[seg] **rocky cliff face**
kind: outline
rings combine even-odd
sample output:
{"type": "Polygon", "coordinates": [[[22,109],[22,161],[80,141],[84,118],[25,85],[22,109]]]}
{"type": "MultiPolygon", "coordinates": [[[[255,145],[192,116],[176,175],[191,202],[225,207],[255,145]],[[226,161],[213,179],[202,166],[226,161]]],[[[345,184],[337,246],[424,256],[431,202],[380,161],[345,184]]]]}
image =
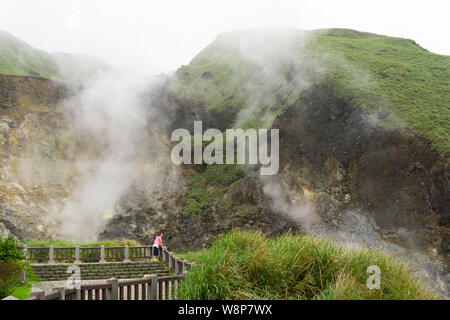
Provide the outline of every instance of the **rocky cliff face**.
{"type": "MultiPolygon", "coordinates": [[[[184,183],[177,180],[178,170],[166,157],[170,152],[166,135],[157,133],[158,127],[143,127],[139,141],[135,146],[137,150],[132,161],[132,168],[126,181],[122,181],[126,190],[112,205],[111,212],[94,212],[90,218],[81,212],[71,212],[72,217],[61,215],[67,203],[77,203],[81,186],[103,168],[110,169],[103,158],[110,146],[102,138],[82,130],[75,115],[77,106],[76,102],[83,88],[72,84],[31,77],[9,76],[0,76],[0,214],[2,226],[2,233],[11,232],[20,239],[45,239],[64,236],[61,232],[61,227],[74,222],[84,224],[86,229],[91,229],[90,224],[106,225],[112,219],[113,230],[104,232],[103,236],[135,239],[145,242],[167,222],[167,207],[175,208],[174,199],[183,195],[184,183]],[[121,221],[126,221],[126,225],[120,225],[121,221]]],[[[84,202],[97,202],[94,195],[84,202]]],[[[111,181],[101,181],[106,186],[118,182],[111,181]]],[[[83,241],[83,239],[74,237],[74,240],[83,241]]]]}
{"type": "Polygon", "coordinates": [[[304,92],[298,101],[276,120],[274,126],[280,128],[282,172],[287,172],[304,180],[311,189],[334,198],[340,207],[330,211],[342,210],[349,207],[357,207],[372,218],[382,236],[390,239],[410,248],[426,248],[431,252],[439,251],[443,257],[448,257],[448,238],[449,234],[447,205],[450,190],[447,163],[421,139],[408,131],[387,129],[379,127],[364,110],[351,108],[344,100],[337,98],[332,89],[325,85],[318,85],[304,92]]]}
{"type": "Polygon", "coordinates": [[[47,212],[49,207],[60,204],[70,194],[71,186],[71,177],[75,171],[70,158],[70,151],[74,143],[70,138],[70,126],[67,120],[70,116],[61,104],[62,100],[69,95],[72,89],[64,84],[43,79],[28,77],[0,76],[0,213],[3,224],[14,234],[20,238],[26,239],[33,238],[48,238],[54,233],[55,221],[48,216],[47,212]]]}
{"type": "MultiPolygon", "coordinates": [[[[180,100],[163,85],[150,95],[148,104],[159,105],[168,125],[147,125],[140,140],[131,182],[102,227],[99,238],[130,238],[149,244],[156,231],[164,231],[169,246],[176,250],[201,247],[213,240],[215,236],[236,227],[246,230],[262,230],[271,236],[287,232],[314,232],[341,241],[381,247],[408,257],[443,293],[447,291],[448,255],[448,213],[449,177],[447,163],[420,138],[405,130],[391,130],[378,126],[373,116],[360,109],[352,107],[324,82],[307,90],[275,120],[273,127],[280,129],[280,170],[277,176],[262,178],[255,167],[235,166],[176,166],[171,163],[169,133],[172,128],[189,127],[194,119],[203,119],[194,102],[180,100]]],[[[0,76],[0,212],[3,226],[21,239],[57,237],[60,224],[57,214],[71,198],[81,169],[75,160],[81,156],[96,158],[104,146],[90,144],[90,140],[74,131],[74,117],[64,104],[81,89],[66,84],[36,78],[0,76]]],[[[214,114],[204,113],[207,122],[214,126],[214,114]]]]}
{"type": "Polygon", "coordinates": [[[429,278],[433,278],[443,292],[448,291],[449,243],[448,199],[450,190],[448,164],[419,137],[405,130],[386,129],[378,125],[376,119],[384,115],[378,113],[375,119],[368,113],[358,108],[351,108],[348,103],[337,95],[331,87],[324,84],[315,86],[303,92],[299,99],[281,116],[275,121],[274,126],[280,129],[281,163],[280,176],[289,190],[307,191],[314,194],[313,206],[321,221],[311,226],[311,231],[330,236],[334,239],[380,247],[404,255],[418,263],[417,268],[425,272],[429,278]]]}
{"type": "MultiPolygon", "coordinates": [[[[364,245],[378,247],[406,258],[423,277],[432,282],[441,293],[448,294],[449,240],[448,199],[450,189],[448,163],[421,138],[407,130],[385,128],[376,121],[386,116],[382,113],[370,114],[365,110],[351,106],[349,102],[339,96],[325,81],[308,89],[274,121],[273,128],[280,128],[280,169],[278,174],[272,177],[260,177],[256,167],[241,167],[235,176],[220,168],[183,169],[186,183],[191,189],[179,203],[183,207],[164,228],[170,245],[176,248],[194,248],[208,243],[214,235],[225,232],[235,227],[247,230],[262,230],[268,234],[275,235],[285,232],[311,232],[356,246],[364,245]],[[190,199],[201,205],[192,212],[187,210],[190,199]]],[[[190,108],[189,102],[172,100],[172,109],[181,111],[174,117],[175,127],[190,126],[189,121],[202,118],[196,107],[190,108]]],[[[214,116],[206,113],[206,121],[214,124],[214,116]]]]}

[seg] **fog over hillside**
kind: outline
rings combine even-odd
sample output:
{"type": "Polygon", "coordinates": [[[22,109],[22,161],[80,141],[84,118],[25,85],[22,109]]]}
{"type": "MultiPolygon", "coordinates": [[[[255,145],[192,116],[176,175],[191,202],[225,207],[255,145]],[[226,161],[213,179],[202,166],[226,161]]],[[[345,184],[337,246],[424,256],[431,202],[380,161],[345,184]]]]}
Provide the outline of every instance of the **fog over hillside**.
{"type": "MultiPolygon", "coordinates": [[[[134,1],[111,4],[105,1],[44,1],[40,4],[0,0],[0,97],[0,234],[11,234],[20,241],[59,239],[80,242],[129,239],[148,246],[158,232],[164,232],[164,244],[179,252],[205,248],[229,230],[260,231],[270,239],[287,233],[316,235],[355,248],[379,248],[409,262],[415,273],[442,295],[448,297],[449,245],[450,143],[450,47],[443,32],[450,22],[442,16],[448,6],[447,1],[411,2],[407,6],[385,1],[376,5],[350,1],[342,8],[333,1],[223,2],[221,6],[210,1],[154,3],[134,1]],[[226,137],[227,129],[248,129],[248,141],[267,132],[277,132],[270,139],[270,157],[277,160],[272,174],[263,175],[261,169],[269,163],[233,163],[240,155],[234,147],[226,151],[231,163],[175,163],[171,157],[175,145],[193,147],[201,153],[209,142],[194,134],[195,123],[201,121],[203,130],[215,129],[214,144],[226,137]],[[170,139],[177,128],[189,133],[185,141],[170,139]],[[426,13],[435,13],[434,18],[424,18],[426,13]],[[39,18],[39,28],[30,27],[39,18]],[[351,14],[343,9],[353,7],[351,14]]],[[[249,158],[262,159],[261,145],[247,150],[249,158]]]]}
{"type": "Polygon", "coordinates": [[[112,2],[105,0],[73,0],[69,1],[43,0],[39,2],[0,0],[0,29],[7,30],[31,45],[51,53],[62,52],[93,55],[110,64],[142,70],[155,74],[177,70],[180,65],[187,64],[198,51],[209,44],[219,34],[233,30],[252,28],[283,27],[299,29],[347,28],[405,38],[413,39],[430,51],[441,54],[450,55],[450,43],[442,33],[450,28],[448,20],[449,4],[447,0],[408,1],[407,6],[404,2],[383,0],[376,3],[348,0],[338,2],[330,0],[301,0],[265,1],[251,0],[243,2],[235,0],[225,1],[214,1],[202,0],[186,2],[181,0],[159,1],[147,1],[137,0],[112,2]]]}

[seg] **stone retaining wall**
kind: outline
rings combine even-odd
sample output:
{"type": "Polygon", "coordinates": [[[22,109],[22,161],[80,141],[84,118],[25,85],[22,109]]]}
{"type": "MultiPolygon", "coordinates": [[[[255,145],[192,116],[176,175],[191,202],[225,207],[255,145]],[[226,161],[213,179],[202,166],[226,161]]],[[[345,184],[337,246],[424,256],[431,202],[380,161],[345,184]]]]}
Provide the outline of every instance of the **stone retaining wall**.
{"type": "Polygon", "coordinates": [[[64,280],[68,279],[71,275],[76,275],[79,269],[80,280],[119,278],[117,279],[137,278],[147,274],[155,274],[160,276],[169,274],[169,270],[161,262],[121,262],[99,263],[93,263],[71,264],[67,263],[57,264],[32,264],[31,267],[34,274],[42,281],[49,281],[64,280]]]}

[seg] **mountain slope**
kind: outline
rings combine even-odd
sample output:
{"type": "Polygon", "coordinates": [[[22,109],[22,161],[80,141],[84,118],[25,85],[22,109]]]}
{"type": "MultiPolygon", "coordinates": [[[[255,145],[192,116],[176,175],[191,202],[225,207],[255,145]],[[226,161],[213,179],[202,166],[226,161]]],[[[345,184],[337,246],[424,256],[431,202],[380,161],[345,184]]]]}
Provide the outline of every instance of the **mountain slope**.
{"type": "Polygon", "coordinates": [[[374,247],[382,247],[415,261],[415,269],[420,270],[444,292],[448,292],[446,275],[450,262],[448,258],[450,174],[448,170],[449,138],[449,57],[429,53],[410,40],[394,38],[349,30],[334,29],[308,32],[293,30],[245,30],[221,35],[194,58],[188,66],[182,66],[170,80],[166,93],[174,122],[172,128],[192,128],[193,120],[202,120],[204,129],[211,127],[223,130],[230,127],[276,128],[280,130],[280,170],[276,176],[261,178],[255,168],[220,165],[185,167],[185,179],[190,187],[183,205],[183,214],[164,229],[174,247],[191,247],[210,242],[216,235],[237,227],[244,230],[261,230],[270,235],[276,235],[288,230],[318,233],[339,241],[361,243],[374,247]]]}
{"type": "Polygon", "coordinates": [[[34,48],[4,31],[0,31],[0,74],[8,75],[34,76],[51,79],[56,79],[58,75],[57,66],[49,54],[43,51],[34,48]]]}
{"type": "MultiPolygon", "coordinates": [[[[132,183],[111,207],[106,226],[99,231],[99,238],[108,239],[127,238],[149,243],[156,231],[164,231],[166,243],[175,250],[206,246],[219,235],[236,227],[245,230],[260,230],[271,237],[290,230],[294,233],[314,232],[337,240],[383,248],[416,261],[414,266],[448,295],[446,277],[450,263],[448,251],[450,235],[448,205],[450,189],[447,153],[448,120],[448,58],[427,52],[411,41],[340,29],[309,32],[290,30],[249,30],[221,35],[187,65],[179,69],[173,77],[163,77],[157,86],[144,86],[145,121],[135,148],[139,156],[129,158],[137,161],[132,183]],[[193,120],[203,120],[203,128],[263,127],[280,129],[280,169],[278,175],[262,178],[256,167],[241,165],[174,165],[170,160],[170,134],[174,128],[192,128],[193,120]],[[409,94],[410,88],[419,92],[409,94]]],[[[70,97],[79,97],[80,87],[43,79],[1,75],[0,80],[0,211],[3,225],[21,238],[52,238],[59,230],[59,222],[46,216],[52,209],[57,213],[78,195],[73,192],[76,180],[90,172],[77,165],[77,160],[94,160],[102,157],[109,146],[89,132],[73,129],[85,121],[75,121],[65,105],[70,97]]],[[[118,85],[113,88],[119,97],[130,92],[130,87],[118,85]]],[[[115,94],[108,99],[100,99],[102,107],[114,105],[115,94]]],[[[107,84],[105,93],[98,97],[107,97],[112,88],[107,84]]],[[[130,112],[121,118],[127,122],[134,114],[130,112]]],[[[71,99],[76,105],[84,99],[71,99]]]]}
{"type": "Polygon", "coordinates": [[[81,82],[101,72],[107,71],[109,68],[106,64],[97,58],[86,55],[80,55],[61,53],[50,54],[44,51],[36,49],[5,31],[0,30],[0,74],[9,75],[30,76],[39,77],[52,80],[62,80],[72,82],[81,82]]]}
{"type": "Polygon", "coordinates": [[[450,56],[437,55],[421,48],[412,40],[373,35],[358,34],[358,36],[352,37],[356,32],[349,30],[336,29],[326,31],[317,37],[314,50],[326,52],[333,56],[327,62],[330,71],[328,76],[331,81],[344,96],[353,97],[352,103],[370,110],[384,109],[398,117],[389,124],[394,127],[406,127],[427,138],[442,155],[449,155],[450,149],[450,56]],[[355,80],[363,79],[368,76],[369,83],[355,84],[355,80]],[[343,58],[350,66],[342,65],[343,58]]]}
{"type": "Polygon", "coordinates": [[[450,57],[431,53],[421,48],[411,40],[389,37],[343,29],[331,29],[308,32],[293,30],[248,30],[223,34],[194,58],[190,64],[179,69],[173,82],[174,92],[182,99],[190,100],[202,110],[223,114],[234,114],[227,124],[217,123],[220,128],[232,125],[270,127],[273,119],[297,99],[302,90],[325,79],[339,95],[353,106],[367,110],[377,125],[393,128],[407,128],[427,138],[442,155],[449,155],[450,148],[450,57]]]}

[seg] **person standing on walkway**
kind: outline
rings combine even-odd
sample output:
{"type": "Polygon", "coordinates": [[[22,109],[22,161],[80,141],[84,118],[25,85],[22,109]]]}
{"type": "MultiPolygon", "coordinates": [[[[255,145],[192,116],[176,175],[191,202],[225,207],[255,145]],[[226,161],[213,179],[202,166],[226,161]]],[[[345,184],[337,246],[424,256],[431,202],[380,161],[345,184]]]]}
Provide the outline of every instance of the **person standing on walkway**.
{"type": "Polygon", "coordinates": [[[163,242],[162,243],[162,238],[163,234],[162,233],[158,233],[155,239],[153,246],[153,261],[158,261],[159,253],[160,255],[160,250],[162,250],[163,242]]]}

